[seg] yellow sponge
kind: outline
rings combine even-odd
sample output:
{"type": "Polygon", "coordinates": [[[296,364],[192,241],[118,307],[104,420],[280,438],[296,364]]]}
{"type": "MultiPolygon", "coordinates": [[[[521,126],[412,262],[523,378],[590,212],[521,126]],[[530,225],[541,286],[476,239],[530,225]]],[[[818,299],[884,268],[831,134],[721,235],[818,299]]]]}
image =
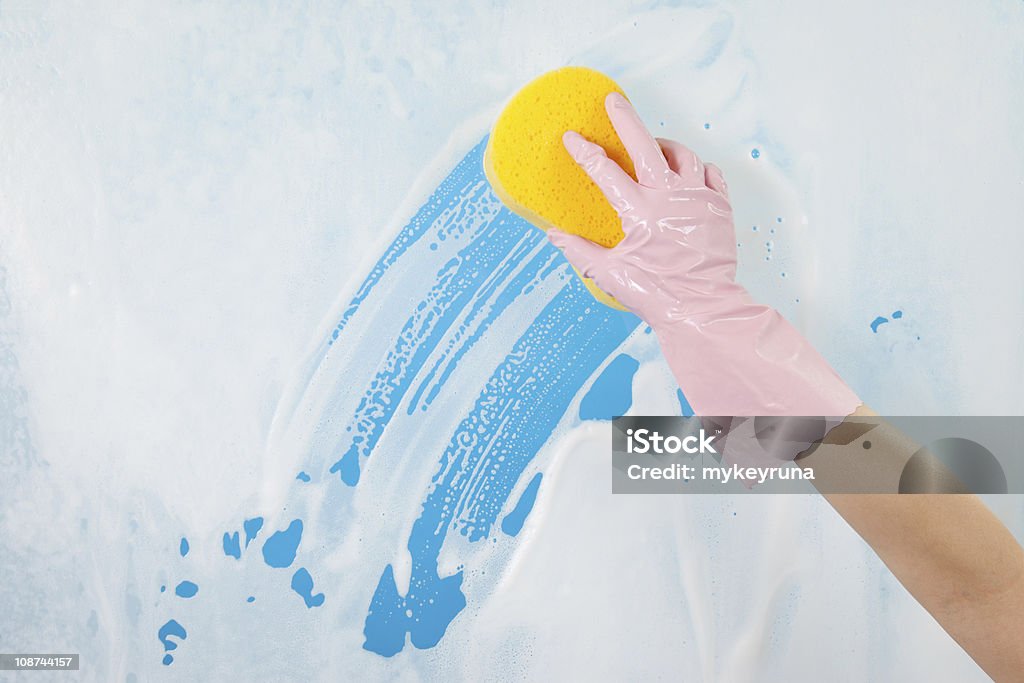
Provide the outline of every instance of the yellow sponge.
{"type": "MultiPolygon", "coordinates": [[[[562,138],[565,131],[573,130],[604,148],[610,158],[635,177],[633,166],[607,115],[604,104],[606,96],[612,92],[624,93],[614,81],[599,72],[584,67],[565,67],[543,75],[523,87],[508,103],[493,127],[484,156],[484,170],[496,195],[513,211],[544,231],[552,227],[582,236],[607,247],[615,246],[624,236],[620,219],[600,190],[564,149],[562,138]]],[[[614,299],[600,290],[588,279],[583,280],[597,299],[616,308],[623,308],[614,299]]]]}

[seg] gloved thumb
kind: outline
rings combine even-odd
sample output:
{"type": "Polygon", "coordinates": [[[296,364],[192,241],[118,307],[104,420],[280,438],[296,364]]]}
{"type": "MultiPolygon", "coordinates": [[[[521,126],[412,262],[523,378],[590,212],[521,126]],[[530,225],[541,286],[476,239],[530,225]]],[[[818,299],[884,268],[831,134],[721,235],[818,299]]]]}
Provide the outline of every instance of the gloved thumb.
{"type": "Polygon", "coordinates": [[[547,231],[548,240],[556,247],[561,250],[567,260],[583,277],[593,278],[601,272],[601,267],[608,257],[608,249],[585,238],[552,228],[547,231]]]}

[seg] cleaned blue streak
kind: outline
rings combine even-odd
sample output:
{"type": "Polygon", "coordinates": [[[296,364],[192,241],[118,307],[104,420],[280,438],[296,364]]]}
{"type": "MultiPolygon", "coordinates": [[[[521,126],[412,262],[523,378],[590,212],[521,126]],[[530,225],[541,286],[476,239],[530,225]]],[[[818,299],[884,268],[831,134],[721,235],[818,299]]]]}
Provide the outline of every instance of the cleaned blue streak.
{"type": "Polygon", "coordinates": [[[527,517],[533,509],[543,476],[542,472],[538,472],[533,477],[520,497],[514,508],[502,519],[501,528],[504,533],[514,537],[521,531],[527,517]]]}
{"type": "MultiPolygon", "coordinates": [[[[504,281],[520,271],[529,251],[534,248],[540,236],[509,228],[509,222],[517,220],[492,194],[479,166],[471,175],[464,160],[434,194],[427,206],[446,206],[448,210],[430,214],[434,222],[426,224],[434,245],[448,241],[456,241],[462,247],[441,266],[428,293],[409,314],[400,333],[379,362],[376,373],[363,395],[348,428],[346,438],[337,448],[342,454],[329,470],[351,487],[359,482],[361,458],[370,454],[412,383],[423,362],[446,337],[475,301],[485,301],[489,293],[504,291],[504,281]]],[[[354,300],[363,301],[370,293],[363,284],[354,300]]],[[[466,158],[482,159],[482,146],[478,146],[466,158]]],[[[386,271],[395,261],[383,260],[377,264],[386,271]]],[[[421,267],[414,264],[402,263],[411,271],[421,267]]],[[[422,217],[409,224],[421,225],[422,217]]],[[[381,279],[383,272],[368,279],[381,279]]],[[[399,236],[407,234],[408,226],[399,236]]]]}
{"type": "Polygon", "coordinates": [[[240,560],[241,552],[239,533],[235,531],[233,532],[225,532],[223,535],[222,543],[224,554],[227,556],[233,557],[240,560]]]}
{"type": "Polygon", "coordinates": [[[313,593],[314,583],[312,577],[306,568],[300,567],[293,575],[291,582],[291,589],[302,597],[307,608],[318,607],[324,603],[325,597],[323,593],[313,593]]]}
{"type": "Polygon", "coordinates": [[[411,246],[417,242],[450,210],[452,205],[470,189],[480,183],[481,175],[479,167],[488,138],[484,138],[456,167],[446,178],[408,224],[403,228],[371,270],[343,313],[332,336],[336,338],[387,271],[411,246]]]}
{"type": "Polygon", "coordinates": [[[403,649],[407,632],[414,647],[427,648],[436,645],[453,619],[466,605],[461,588],[463,571],[443,578],[438,573],[438,558],[449,529],[455,527],[472,542],[486,537],[523,471],[544,444],[587,379],[639,324],[637,318],[597,304],[574,276],[537,317],[490,378],[469,415],[463,420],[442,456],[434,487],[424,501],[422,514],[414,523],[407,547],[413,560],[408,595],[398,594],[391,565],[387,566],[378,584],[364,628],[365,648],[388,657],[403,649]]]}
{"type": "MultiPolygon", "coordinates": [[[[357,485],[364,465],[392,420],[420,420],[467,353],[475,346],[495,342],[485,334],[517,299],[543,286],[550,298],[532,321],[523,325],[511,348],[479,388],[460,386],[458,392],[475,391],[477,398],[449,439],[406,544],[411,560],[409,589],[400,595],[391,564],[384,567],[371,600],[364,627],[365,649],[388,657],[398,653],[408,641],[418,648],[434,647],[467,602],[462,590],[463,570],[441,577],[437,558],[452,528],[474,543],[491,537],[521,477],[586,383],[639,324],[637,317],[597,304],[556,249],[533,227],[504,208],[490,190],[481,168],[485,139],[466,155],[384,253],[342,315],[327,344],[342,345],[341,333],[363,304],[373,318],[374,290],[393,266],[407,273],[422,270],[424,261],[437,264],[434,283],[409,305],[408,291],[380,289],[386,306],[408,306],[402,327],[394,339],[383,339],[373,378],[363,387],[354,387],[361,399],[336,440],[334,472],[349,486],[357,485]]],[[[536,498],[541,478],[538,472],[505,519],[505,534],[518,533],[536,498]]],[[[306,575],[296,571],[292,587],[306,598],[306,575]]],[[[290,566],[293,552],[285,560],[272,566],[290,566]]]]}
{"type": "Polygon", "coordinates": [[[581,401],[579,415],[582,420],[607,420],[624,415],[633,404],[632,384],[635,374],[639,368],[639,362],[634,358],[626,354],[620,354],[603,370],[581,401]]]}
{"type": "Polygon", "coordinates": [[[397,410],[402,398],[412,385],[419,371],[452,326],[472,303],[495,282],[502,282],[512,273],[518,259],[509,259],[509,253],[528,250],[528,238],[504,220],[494,220],[489,223],[478,238],[471,241],[443,266],[434,285],[406,322],[396,342],[386,355],[359,404],[350,426],[352,435],[348,449],[329,471],[339,473],[343,482],[351,486],[357,484],[360,474],[360,459],[369,455],[397,410]]]}
{"type": "Polygon", "coordinates": [[[178,597],[187,598],[193,598],[198,592],[198,585],[191,581],[185,580],[180,582],[175,589],[175,593],[178,597]]]}
{"type": "Polygon", "coordinates": [[[264,521],[262,517],[257,516],[243,521],[243,529],[245,533],[245,545],[247,548],[251,541],[254,540],[263,526],[264,521]]]}
{"type": "MultiPolygon", "coordinates": [[[[560,266],[558,255],[545,246],[544,236],[535,230],[528,230],[517,242],[510,256],[500,266],[495,275],[472,301],[464,321],[453,335],[425,375],[408,406],[407,413],[411,415],[418,406],[424,411],[433,402],[461,359],[484,335],[487,330],[519,295],[528,292],[560,266]]],[[[511,235],[518,233],[522,227],[512,223],[519,220],[506,210],[503,216],[511,235]]]]}
{"type": "MultiPolygon", "coordinates": [[[[479,167],[487,137],[463,158],[398,234],[372,268],[345,308],[336,324],[303,371],[302,386],[313,387],[313,378],[320,364],[356,314],[390,269],[404,257],[408,258],[408,251],[426,237],[431,237],[435,245],[461,236],[462,232],[471,231],[501,209],[501,204],[493,197],[479,167]],[[477,199],[481,195],[490,197],[492,201],[488,204],[477,199]]],[[[288,404],[281,406],[282,416],[288,419],[294,418],[296,406],[301,402],[301,394],[288,404]]]]}
{"type": "Polygon", "coordinates": [[[303,534],[303,522],[299,519],[295,519],[289,525],[287,529],[281,531],[277,531],[266,540],[262,549],[264,560],[268,566],[276,568],[285,568],[290,566],[294,561],[303,534]]]}
{"type": "Polygon", "coordinates": [[[178,648],[178,643],[171,639],[172,635],[184,641],[187,637],[187,633],[184,627],[174,619],[170,619],[159,628],[157,635],[163,646],[166,653],[161,662],[166,666],[171,664],[175,658],[169,652],[178,648]]]}

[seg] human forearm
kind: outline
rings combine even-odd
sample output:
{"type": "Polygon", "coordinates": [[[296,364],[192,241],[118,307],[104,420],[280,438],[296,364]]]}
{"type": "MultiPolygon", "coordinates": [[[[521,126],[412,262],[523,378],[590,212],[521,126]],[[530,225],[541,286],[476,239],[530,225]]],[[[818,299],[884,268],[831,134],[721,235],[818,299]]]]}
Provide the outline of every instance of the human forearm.
{"type": "Polygon", "coordinates": [[[976,496],[968,494],[922,495],[872,494],[827,494],[826,499],[866,542],[914,597],[990,676],[999,681],[1024,681],[1024,552],[1007,529],[976,496]]]}
{"type": "MultiPolygon", "coordinates": [[[[816,482],[826,499],[875,552],[910,593],[989,675],[998,681],[1024,680],[1024,559],[1024,553],[1014,537],[977,496],[969,494],[888,494],[834,493],[838,490],[897,490],[904,466],[919,446],[885,421],[879,421],[870,434],[872,449],[863,451],[859,439],[852,444],[835,443],[844,439],[828,439],[800,464],[814,468],[816,482]]],[[[933,481],[949,490],[963,490],[961,484],[936,461],[933,481]]],[[[877,415],[864,405],[853,414],[876,422],[877,415]]]]}

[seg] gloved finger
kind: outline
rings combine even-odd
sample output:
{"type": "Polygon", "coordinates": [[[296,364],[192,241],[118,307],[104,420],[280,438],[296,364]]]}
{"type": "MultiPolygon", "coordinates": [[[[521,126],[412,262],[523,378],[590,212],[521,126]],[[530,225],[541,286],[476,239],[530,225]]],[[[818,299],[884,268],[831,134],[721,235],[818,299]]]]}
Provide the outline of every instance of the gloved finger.
{"type": "Polygon", "coordinates": [[[682,179],[688,188],[703,187],[706,181],[704,165],[697,155],[685,146],[676,141],[662,138],[656,138],[671,169],[682,179]]]}
{"type": "Polygon", "coordinates": [[[634,206],[638,195],[638,187],[633,178],[616,163],[608,157],[604,149],[600,146],[587,140],[574,131],[567,131],[563,136],[563,144],[570,155],[597,185],[616,211],[621,215],[634,206]]]}
{"type": "Polygon", "coordinates": [[[547,231],[548,240],[562,252],[571,265],[585,277],[592,278],[599,272],[601,266],[607,258],[610,250],[585,238],[552,228],[547,231]]]}
{"type": "Polygon", "coordinates": [[[646,127],[633,107],[621,93],[613,92],[606,97],[605,107],[614,128],[633,162],[638,184],[658,189],[666,189],[675,185],[677,180],[659,146],[646,127]]]}
{"type": "Polygon", "coordinates": [[[715,191],[728,198],[728,187],[721,169],[714,164],[710,163],[705,163],[705,182],[707,187],[715,191]]]}

